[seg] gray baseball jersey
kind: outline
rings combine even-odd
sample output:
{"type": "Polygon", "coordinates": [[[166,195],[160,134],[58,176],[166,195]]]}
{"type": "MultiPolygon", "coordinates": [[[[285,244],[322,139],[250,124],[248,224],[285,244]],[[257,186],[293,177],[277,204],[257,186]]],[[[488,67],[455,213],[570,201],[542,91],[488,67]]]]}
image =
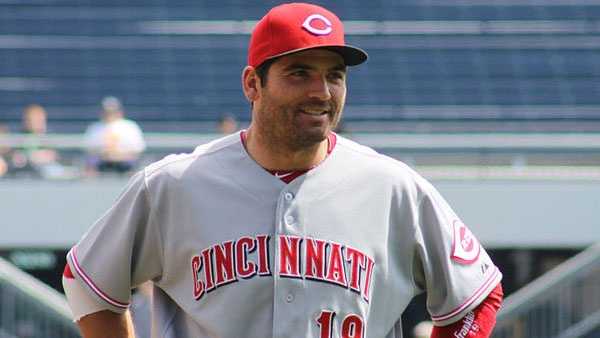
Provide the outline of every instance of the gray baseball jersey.
{"type": "Polygon", "coordinates": [[[131,288],[147,280],[154,281],[153,337],[254,337],[359,338],[401,337],[400,315],[415,295],[427,290],[427,306],[435,323],[442,325],[456,321],[478,305],[499,282],[501,275],[479,243],[431,184],[402,163],[341,137],[330,155],[318,166],[287,184],[266,171],[249,157],[238,135],[231,135],[199,147],[191,154],[173,155],[149,166],[133,177],[125,190],[112,207],[68,254],[68,262],[77,279],[85,284],[91,295],[114,311],[125,311],[130,300],[131,288]]]}

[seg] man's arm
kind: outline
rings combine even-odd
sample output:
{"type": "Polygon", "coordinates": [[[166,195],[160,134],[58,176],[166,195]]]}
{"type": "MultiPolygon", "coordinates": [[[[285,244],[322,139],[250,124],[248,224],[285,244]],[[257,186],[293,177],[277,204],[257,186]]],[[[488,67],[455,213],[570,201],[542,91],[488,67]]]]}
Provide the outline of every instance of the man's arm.
{"type": "Polygon", "coordinates": [[[84,338],[135,338],[133,326],[129,311],[120,314],[107,310],[102,311],[90,314],[83,317],[77,322],[84,338]]]}
{"type": "Polygon", "coordinates": [[[68,264],[66,264],[63,274],[63,288],[68,301],[76,321],[84,338],[135,338],[131,316],[129,311],[122,313],[117,313],[106,309],[106,304],[99,303],[89,295],[85,291],[75,278],[68,264]]]}
{"type": "Polygon", "coordinates": [[[434,326],[431,338],[486,338],[490,337],[496,322],[496,314],[501,306],[503,298],[503,290],[500,282],[496,287],[480,305],[457,322],[443,327],[434,326]]]}

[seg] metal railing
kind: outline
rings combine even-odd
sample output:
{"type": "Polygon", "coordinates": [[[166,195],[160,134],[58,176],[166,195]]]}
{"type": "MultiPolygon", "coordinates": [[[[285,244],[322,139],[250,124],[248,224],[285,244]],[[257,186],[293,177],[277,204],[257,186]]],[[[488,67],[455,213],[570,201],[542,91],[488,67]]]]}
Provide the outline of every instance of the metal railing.
{"type": "Polygon", "coordinates": [[[495,338],[594,338],[600,337],[600,242],[562,264],[508,297],[502,309],[498,314],[497,323],[493,336],[495,338]]]}
{"type": "MultiPolygon", "coordinates": [[[[507,132],[463,133],[404,133],[392,132],[358,133],[357,132],[344,135],[362,144],[378,149],[449,150],[483,150],[492,152],[505,151],[527,151],[536,150],[555,151],[559,150],[574,151],[600,151],[600,133],[511,133],[507,132]]],[[[26,134],[0,134],[0,145],[13,148],[23,147],[33,143],[37,145],[57,149],[72,149],[79,150],[84,149],[83,140],[83,134],[49,134],[41,136],[33,136],[26,134]]],[[[216,133],[178,133],[145,133],[144,135],[148,148],[157,149],[192,149],[200,144],[208,142],[224,135],[216,133]]]]}
{"type": "Polygon", "coordinates": [[[79,332],[72,320],[72,316],[64,297],[53,289],[22,271],[0,257],[0,338],[80,338],[79,332]]]}
{"type": "MultiPolygon", "coordinates": [[[[388,132],[368,133],[351,132],[342,135],[375,149],[382,153],[401,160],[412,166],[435,166],[436,173],[451,170],[451,175],[455,175],[452,168],[439,168],[443,166],[460,166],[458,174],[466,172],[464,166],[476,166],[477,176],[493,176],[501,171],[501,178],[508,176],[527,177],[552,176],[554,172],[568,170],[567,177],[577,175],[589,180],[588,173],[592,174],[592,179],[597,179],[600,168],[600,132],[591,133],[519,133],[515,132],[479,133],[410,133],[388,132]]],[[[51,175],[57,175],[61,178],[77,177],[86,162],[86,151],[82,134],[51,134],[40,136],[34,136],[23,134],[0,134],[0,152],[5,151],[4,160],[10,163],[10,148],[14,151],[41,147],[58,150],[61,162],[63,171],[55,167],[46,168],[51,175]]],[[[223,134],[180,132],[178,133],[145,133],[144,137],[147,145],[146,151],[142,155],[141,164],[151,163],[171,153],[191,152],[197,146],[219,138],[223,134]]],[[[563,178],[565,173],[557,173],[563,178]]]]}

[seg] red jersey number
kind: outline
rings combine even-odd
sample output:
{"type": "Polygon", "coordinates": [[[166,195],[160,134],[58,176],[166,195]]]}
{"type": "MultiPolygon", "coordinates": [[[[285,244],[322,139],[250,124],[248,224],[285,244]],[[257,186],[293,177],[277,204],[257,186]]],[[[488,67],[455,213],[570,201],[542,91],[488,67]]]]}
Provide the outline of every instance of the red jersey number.
{"type": "MultiPolygon", "coordinates": [[[[340,328],[341,338],[362,338],[364,334],[364,322],[362,318],[355,314],[348,314],[343,320],[340,328]]],[[[316,319],[317,324],[320,330],[320,338],[333,338],[333,324],[336,313],[332,311],[322,310],[320,314],[316,319]]]]}

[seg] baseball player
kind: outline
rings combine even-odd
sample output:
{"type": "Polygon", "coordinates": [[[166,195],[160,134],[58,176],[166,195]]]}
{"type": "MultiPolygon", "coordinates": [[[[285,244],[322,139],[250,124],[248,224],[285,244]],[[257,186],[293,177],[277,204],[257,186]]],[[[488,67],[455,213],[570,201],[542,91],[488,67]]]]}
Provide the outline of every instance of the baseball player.
{"type": "Polygon", "coordinates": [[[427,291],[427,306],[435,326],[431,337],[489,337],[502,299],[501,274],[477,240],[433,186],[406,165],[331,132],[340,120],[345,100],[347,67],[363,63],[368,57],[362,49],[345,44],[342,21],[331,12],[319,6],[294,2],[274,7],[255,25],[248,48],[248,64],[242,75],[243,91],[251,106],[252,120],[249,128],[199,146],[191,154],[171,155],[136,174],[114,204],[69,252],[63,280],[67,297],[84,337],[135,337],[127,311],[133,288],[149,280],[153,283],[152,310],[152,337],[187,338],[291,337],[314,338],[401,338],[401,315],[414,295],[427,291]]]}

